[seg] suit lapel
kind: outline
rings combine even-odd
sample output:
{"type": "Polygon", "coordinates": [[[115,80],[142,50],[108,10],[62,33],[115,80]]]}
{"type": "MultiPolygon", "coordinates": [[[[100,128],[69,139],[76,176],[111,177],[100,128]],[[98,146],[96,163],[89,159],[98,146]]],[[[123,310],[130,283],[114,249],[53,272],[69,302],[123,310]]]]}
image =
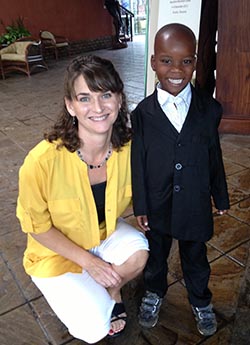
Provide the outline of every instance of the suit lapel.
{"type": "Polygon", "coordinates": [[[178,132],[169,120],[168,118],[163,111],[158,101],[157,96],[157,91],[155,90],[153,94],[149,97],[152,97],[152,100],[148,102],[147,107],[145,110],[145,115],[148,116],[148,120],[150,121],[150,126],[154,127],[156,130],[161,132],[169,137],[170,136],[174,137],[175,139],[178,135],[178,132]]]}
{"type": "Polygon", "coordinates": [[[180,138],[184,136],[189,133],[190,134],[191,134],[196,131],[198,127],[199,129],[202,121],[203,121],[203,117],[202,104],[199,99],[193,86],[191,86],[192,96],[191,103],[189,108],[188,113],[180,133],[180,138]]]}

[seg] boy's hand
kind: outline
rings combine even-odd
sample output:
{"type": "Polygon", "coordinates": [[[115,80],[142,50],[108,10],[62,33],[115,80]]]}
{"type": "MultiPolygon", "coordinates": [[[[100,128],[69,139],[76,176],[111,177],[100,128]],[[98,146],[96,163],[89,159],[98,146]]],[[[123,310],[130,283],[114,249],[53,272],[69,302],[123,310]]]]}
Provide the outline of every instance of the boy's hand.
{"type": "Polygon", "coordinates": [[[228,210],[217,210],[217,215],[222,215],[226,214],[228,210]]]}
{"type": "Polygon", "coordinates": [[[138,216],[136,217],[138,226],[144,231],[149,231],[150,229],[148,225],[148,220],[146,215],[140,215],[142,216],[138,216]]]}

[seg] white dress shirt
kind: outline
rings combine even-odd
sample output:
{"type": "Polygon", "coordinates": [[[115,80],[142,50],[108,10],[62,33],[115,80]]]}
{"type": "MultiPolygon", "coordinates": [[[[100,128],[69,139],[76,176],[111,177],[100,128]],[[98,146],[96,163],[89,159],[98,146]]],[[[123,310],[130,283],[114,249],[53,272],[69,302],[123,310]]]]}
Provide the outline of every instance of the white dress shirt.
{"type": "Polygon", "coordinates": [[[158,101],[163,111],[177,131],[180,132],[184,123],[190,106],[191,100],[191,87],[189,82],[186,87],[176,96],[174,96],[166,91],[162,89],[160,83],[157,83],[157,95],[158,101]]]}

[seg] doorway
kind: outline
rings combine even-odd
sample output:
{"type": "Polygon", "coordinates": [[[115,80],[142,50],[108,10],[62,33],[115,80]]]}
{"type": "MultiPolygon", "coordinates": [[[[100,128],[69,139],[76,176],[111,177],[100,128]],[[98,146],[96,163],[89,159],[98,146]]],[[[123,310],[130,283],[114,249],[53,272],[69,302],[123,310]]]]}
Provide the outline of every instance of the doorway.
{"type": "Polygon", "coordinates": [[[140,35],[146,35],[147,21],[147,0],[119,0],[120,5],[122,6],[134,14],[132,29],[133,33],[133,36],[140,35]]]}

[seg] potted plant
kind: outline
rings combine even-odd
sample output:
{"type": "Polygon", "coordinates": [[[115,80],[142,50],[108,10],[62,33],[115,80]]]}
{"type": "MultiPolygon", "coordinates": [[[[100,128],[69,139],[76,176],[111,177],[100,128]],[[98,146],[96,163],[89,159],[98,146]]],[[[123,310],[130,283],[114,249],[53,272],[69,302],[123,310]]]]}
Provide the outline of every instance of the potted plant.
{"type": "MultiPolygon", "coordinates": [[[[0,36],[0,45],[3,46],[8,45],[13,42],[22,37],[30,36],[31,34],[28,29],[25,28],[22,17],[18,17],[18,19],[12,22],[12,24],[8,26],[4,27],[6,32],[1,35],[0,36]]],[[[1,20],[1,24],[4,26],[3,22],[1,20]]]]}

